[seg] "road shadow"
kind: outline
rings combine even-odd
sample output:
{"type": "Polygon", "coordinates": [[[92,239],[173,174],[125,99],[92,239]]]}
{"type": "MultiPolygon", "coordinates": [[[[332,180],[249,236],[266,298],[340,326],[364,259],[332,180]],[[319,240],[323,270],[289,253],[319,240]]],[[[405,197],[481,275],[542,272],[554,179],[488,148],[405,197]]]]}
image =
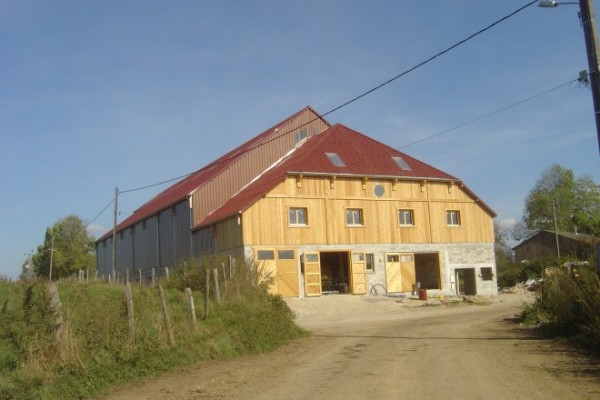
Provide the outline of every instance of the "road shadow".
{"type": "MultiPolygon", "coordinates": [[[[530,325],[523,323],[521,316],[516,316],[512,318],[506,318],[503,320],[510,332],[514,335],[530,341],[536,342],[534,346],[519,349],[531,353],[541,353],[558,356],[559,359],[568,359],[569,362],[558,361],[549,363],[545,365],[545,369],[555,376],[568,376],[580,378],[589,378],[600,379],[600,357],[591,353],[590,349],[583,348],[567,341],[565,338],[554,338],[545,333],[539,324],[530,325]]],[[[600,394],[600,391],[594,393],[600,394]]]]}

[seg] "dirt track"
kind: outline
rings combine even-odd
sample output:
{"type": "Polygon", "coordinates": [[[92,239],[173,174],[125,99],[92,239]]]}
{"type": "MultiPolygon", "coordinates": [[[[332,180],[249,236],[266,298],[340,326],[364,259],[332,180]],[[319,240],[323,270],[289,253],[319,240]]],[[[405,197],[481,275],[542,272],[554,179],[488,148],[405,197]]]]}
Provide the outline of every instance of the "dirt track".
{"type": "Polygon", "coordinates": [[[600,399],[600,365],[552,342],[536,338],[531,332],[514,321],[523,303],[521,295],[501,295],[490,305],[416,307],[423,304],[416,301],[399,301],[387,298],[336,296],[305,300],[292,299],[287,302],[298,314],[298,323],[312,332],[311,338],[299,340],[272,353],[233,360],[202,363],[150,381],[119,388],[100,398],[107,400],[160,399],[392,399],[410,398],[414,400],[425,399],[600,399]]]}

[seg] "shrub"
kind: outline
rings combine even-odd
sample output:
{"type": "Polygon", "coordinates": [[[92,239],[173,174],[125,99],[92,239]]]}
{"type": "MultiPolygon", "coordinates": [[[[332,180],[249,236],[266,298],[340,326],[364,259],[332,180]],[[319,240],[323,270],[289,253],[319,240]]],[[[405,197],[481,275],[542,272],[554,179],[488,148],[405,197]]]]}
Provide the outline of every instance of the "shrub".
{"type": "Polygon", "coordinates": [[[594,270],[590,267],[579,269],[578,277],[574,277],[567,269],[561,268],[554,271],[546,277],[534,305],[538,318],[543,324],[545,332],[553,336],[560,336],[572,338],[577,342],[583,344],[590,350],[594,352],[600,352],[600,280],[594,270]]]}

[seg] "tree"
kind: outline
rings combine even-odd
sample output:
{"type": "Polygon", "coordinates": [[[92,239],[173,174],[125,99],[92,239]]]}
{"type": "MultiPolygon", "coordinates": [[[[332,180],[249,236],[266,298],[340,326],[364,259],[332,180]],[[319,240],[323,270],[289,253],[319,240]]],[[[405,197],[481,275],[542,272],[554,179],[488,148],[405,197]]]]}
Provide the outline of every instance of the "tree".
{"type": "Polygon", "coordinates": [[[600,188],[588,175],[576,180],[573,171],[556,164],[548,168],[542,175],[528,195],[526,199],[523,221],[528,230],[549,230],[554,231],[554,215],[556,215],[556,223],[558,231],[572,232],[577,231],[599,236],[600,232],[599,226],[600,216],[600,188]]]}
{"type": "Polygon", "coordinates": [[[495,251],[497,258],[502,257],[507,259],[511,258],[512,251],[511,247],[509,243],[512,234],[511,225],[504,223],[498,223],[494,220],[493,227],[494,225],[495,243],[495,251]]]}
{"type": "Polygon", "coordinates": [[[597,185],[590,176],[585,175],[576,181],[576,206],[573,214],[572,221],[575,224],[577,231],[600,237],[600,185],[597,185]]]}
{"type": "Polygon", "coordinates": [[[46,229],[44,244],[38,246],[37,252],[33,257],[34,270],[37,276],[49,277],[51,258],[52,260],[52,278],[66,277],[71,275],[80,269],[86,269],[94,265],[94,240],[87,232],[85,224],[78,216],[71,215],[58,221],[50,228],[46,229]]]}

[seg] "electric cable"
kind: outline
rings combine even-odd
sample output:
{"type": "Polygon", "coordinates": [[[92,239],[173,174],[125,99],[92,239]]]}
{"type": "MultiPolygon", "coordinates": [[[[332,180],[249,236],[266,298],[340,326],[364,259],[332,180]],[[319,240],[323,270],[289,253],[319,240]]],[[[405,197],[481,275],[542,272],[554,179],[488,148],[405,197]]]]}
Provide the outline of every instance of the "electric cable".
{"type": "Polygon", "coordinates": [[[487,26],[472,34],[466,38],[437,53],[429,58],[421,62],[388,80],[363,93],[323,114],[322,117],[332,113],[352,103],[385,86],[432,61],[474,38],[515,15],[534,4],[538,2],[538,0],[534,0],[487,26]]]}
{"type": "Polygon", "coordinates": [[[86,229],[98,218],[102,215],[111,204],[113,204],[114,200],[114,197],[94,218],[85,225],[85,229],[86,229]]]}
{"type": "Polygon", "coordinates": [[[580,81],[580,77],[561,84],[529,97],[481,116],[465,122],[448,129],[439,132],[421,139],[402,146],[397,149],[403,149],[428,140],[442,135],[479,121],[507,110],[532,100],[557,90],[563,87],[570,85],[575,82],[580,81]]]}
{"type": "Polygon", "coordinates": [[[158,186],[177,180],[182,179],[191,175],[194,172],[191,172],[171,179],[156,183],[136,188],[120,191],[119,189],[118,193],[120,194],[132,192],[141,190],[153,187],[158,186]]]}
{"type": "MultiPolygon", "coordinates": [[[[469,41],[519,13],[539,1],[533,0],[476,32],[461,40],[421,62],[374,87],[341,104],[297,127],[292,130],[288,130],[265,141],[261,142],[249,147],[240,153],[236,153],[227,158],[220,160],[219,164],[228,161],[252,150],[272,142],[293,131],[308,125],[347,106],[368,95],[386,86],[404,76],[418,69],[469,41]]],[[[157,186],[190,176],[190,175],[198,171],[194,171],[172,179],[149,185],[132,189],[121,191],[118,193],[127,193],[157,186]]]]}

